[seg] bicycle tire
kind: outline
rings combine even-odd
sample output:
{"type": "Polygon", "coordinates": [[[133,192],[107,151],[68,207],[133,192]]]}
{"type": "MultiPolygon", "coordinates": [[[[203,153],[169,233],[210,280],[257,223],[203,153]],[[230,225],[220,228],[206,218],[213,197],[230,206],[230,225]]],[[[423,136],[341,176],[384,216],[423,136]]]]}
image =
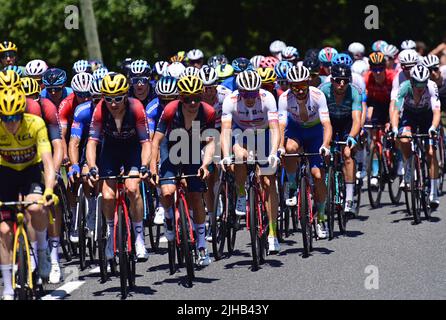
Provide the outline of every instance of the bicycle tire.
{"type": "Polygon", "coordinates": [[[187,272],[187,282],[189,287],[192,287],[193,280],[195,276],[194,273],[194,268],[192,252],[193,250],[192,245],[194,244],[190,243],[189,232],[189,228],[185,209],[187,204],[183,203],[183,199],[180,199],[179,202],[179,207],[178,207],[180,219],[180,227],[181,251],[184,258],[185,263],[187,272]]]}
{"type": "Polygon", "coordinates": [[[156,253],[159,248],[160,239],[161,235],[161,226],[154,223],[155,211],[158,205],[158,200],[156,192],[152,192],[153,190],[148,188],[145,196],[146,204],[146,208],[148,209],[147,216],[146,226],[148,230],[149,235],[149,239],[152,250],[156,253]]]}
{"type": "Polygon", "coordinates": [[[428,222],[429,221],[431,217],[431,209],[429,197],[430,193],[430,180],[428,176],[429,171],[427,167],[427,162],[423,159],[420,164],[421,176],[422,185],[420,190],[421,196],[421,207],[424,213],[425,218],[428,222]]]}
{"type": "Polygon", "coordinates": [[[327,198],[326,203],[327,221],[329,232],[329,240],[332,240],[334,237],[334,231],[335,213],[335,209],[334,192],[336,192],[334,182],[334,174],[333,169],[331,166],[328,170],[327,179],[327,198]]]}
{"type": "Polygon", "coordinates": [[[18,269],[16,275],[17,282],[16,287],[16,295],[19,300],[28,300],[29,297],[28,292],[28,267],[27,263],[25,246],[24,241],[23,235],[19,235],[18,238],[17,265],[18,269]]]}
{"type": "MultiPolygon", "coordinates": [[[[133,232],[133,228],[130,227],[131,243],[131,249],[129,252],[127,249],[128,255],[128,271],[129,269],[128,276],[128,285],[130,290],[134,289],[136,285],[135,278],[136,280],[136,261],[137,263],[135,244],[135,236],[133,232]]],[[[129,216],[130,218],[130,214],[129,212],[129,216]]]]}
{"type": "Polygon", "coordinates": [[[282,183],[282,170],[281,173],[276,181],[276,185],[278,192],[279,199],[279,203],[278,218],[280,218],[277,222],[277,234],[278,240],[279,242],[283,242],[285,237],[287,237],[286,233],[285,220],[285,210],[286,212],[284,189],[285,191],[285,189],[282,183]]]}
{"type": "Polygon", "coordinates": [[[258,227],[258,237],[259,259],[259,263],[264,265],[266,258],[267,253],[268,255],[267,237],[269,233],[269,227],[268,216],[266,212],[265,202],[261,200],[264,194],[259,194],[264,191],[260,191],[257,195],[257,207],[259,210],[257,213],[259,218],[258,219],[262,225],[258,227]],[[260,229],[262,229],[262,234],[260,234],[260,229]]]}
{"type": "Polygon", "coordinates": [[[85,231],[86,213],[85,214],[86,206],[86,198],[84,194],[82,186],[79,186],[79,194],[78,203],[76,207],[78,220],[77,219],[77,224],[79,239],[79,243],[78,241],[80,267],[81,271],[85,270],[86,266],[87,244],[86,229],[85,231]]]}
{"type": "Polygon", "coordinates": [[[59,199],[59,204],[61,211],[61,219],[62,219],[61,223],[60,244],[62,252],[64,259],[68,262],[72,262],[72,257],[74,253],[74,249],[72,244],[69,239],[70,221],[70,211],[66,194],[66,189],[64,185],[57,184],[57,188],[58,192],[57,192],[59,199]]]}
{"type": "Polygon", "coordinates": [[[212,238],[212,247],[214,258],[217,261],[221,259],[223,255],[224,246],[226,239],[226,229],[227,213],[225,209],[225,203],[221,209],[221,214],[220,219],[217,219],[216,213],[218,212],[220,204],[219,198],[224,195],[223,201],[226,203],[226,193],[223,187],[223,182],[219,181],[218,184],[215,195],[214,207],[212,213],[210,217],[210,223],[212,238]]]}
{"type": "Polygon", "coordinates": [[[308,198],[307,187],[307,179],[304,177],[302,177],[300,183],[298,194],[299,220],[300,222],[303,241],[303,258],[309,257],[311,249],[312,227],[310,220],[309,214],[310,206],[310,202],[308,198]]]}
{"type": "Polygon", "coordinates": [[[337,211],[338,223],[341,234],[345,234],[346,232],[347,217],[345,212],[344,209],[346,190],[344,175],[342,171],[338,171],[336,176],[335,174],[335,179],[337,186],[338,192],[338,196],[339,200],[337,204],[337,211]]]}
{"type": "Polygon", "coordinates": [[[252,255],[252,270],[255,271],[259,270],[260,258],[257,232],[258,230],[256,206],[256,197],[254,187],[250,186],[248,191],[249,203],[249,225],[250,239],[252,255]]]}
{"type": "Polygon", "coordinates": [[[410,185],[411,193],[412,214],[414,219],[414,223],[418,225],[421,221],[420,214],[420,188],[419,184],[420,176],[419,163],[416,156],[412,154],[410,160],[410,169],[412,173],[410,185]]]}
{"type": "Polygon", "coordinates": [[[231,184],[227,183],[226,187],[228,198],[227,204],[228,208],[226,208],[228,221],[227,226],[227,238],[228,254],[232,254],[235,249],[235,244],[237,236],[237,232],[239,229],[240,221],[241,217],[237,216],[235,210],[235,204],[237,201],[237,195],[235,190],[231,184]]]}
{"type": "Polygon", "coordinates": [[[176,263],[175,265],[176,259],[176,246],[175,241],[168,241],[168,258],[170,275],[173,275],[176,271],[176,263]]]}
{"type": "Polygon", "coordinates": [[[105,283],[108,279],[108,274],[107,269],[108,265],[108,261],[105,253],[107,241],[107,229],[108,227],[106,223],[105,218],[102,212],[102,195],[100,194],[97,198],[96,208],[98,217],[97,231],[98,233],[97,237],[98,251],[98,261],[100,272],[101,283],[105,283]]]}
{"type": "Polygon", "coordinates": [[[127,232],[125,219],[123,210],[122,205],[119,205],[117,215],[118,213],[118,229],[117,240],[119,263],[120,285],[121,299],[126,299],[128,294],[127,282],[129,275],[129,259],[127,251],[127,232]]]}
{"type": "Polygon", "coordinates": [[[380,153],[379,154],[379,150],[375,145],[372,149],[369,159],[369,164],[367,172],[367,185],[369,201],[370,204],[373,209],[377,209],[380,205],[381,198],[382,194],[382,190],[381,186],[383,178],[383,167],[382,162],[383,160],[380,153]],[[378,179],[378,187],[372,187],[371,182],[373,171],[373,163],[376,158],[378,162],[378,173],[376,177],[374,177],[378,179]]]}
{"type": "Polygon", "coordinates": [[[398,166],[398,160],[396,152],[392,150],[389,150],[388,153],[384,153],[384,161],[387,161],[389,164],[389,179],[388,184],[389,194],[392,204],[399,205],[403,189],[399,188],[404,176],[398,174],[397,170],[398,166]]]}

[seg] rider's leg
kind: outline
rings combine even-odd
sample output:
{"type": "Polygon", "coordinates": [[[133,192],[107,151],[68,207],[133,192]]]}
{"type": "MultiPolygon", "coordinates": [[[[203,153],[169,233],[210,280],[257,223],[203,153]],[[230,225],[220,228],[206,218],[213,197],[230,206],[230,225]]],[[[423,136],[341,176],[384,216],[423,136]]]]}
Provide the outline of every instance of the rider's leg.
{"type": "Polygon", "coordinates": [[[2,272],[3,284],[3,296],[14,296],[14,291],[12,285],[12,249],[13,245],[12,222],[1,222],[0,225],[0,271],[2,272]]]}
{"type": "Polygon", "coordinates": [[[344,155],[344,166],[343,170],[345,179],[346,189],[346,202],[351,201],[353,201],[354,192],[355,180],[355,163],[352,156],[352,150],[347,146],[346,146],[343,153],[344,155]]]}

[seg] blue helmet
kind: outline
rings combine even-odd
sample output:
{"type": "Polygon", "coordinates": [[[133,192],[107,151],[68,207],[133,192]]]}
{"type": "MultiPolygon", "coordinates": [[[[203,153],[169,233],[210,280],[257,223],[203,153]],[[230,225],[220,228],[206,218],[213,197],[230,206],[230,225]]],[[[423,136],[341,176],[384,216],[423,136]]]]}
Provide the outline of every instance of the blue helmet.
{"type": "Polygon", "coordinates": [[[338,54],[338,51],[335,49],[331,47],[326,47],[319,51],[318,57],[321,63],[325,66],[331,66],[333,59],[336,54],[338,54]]]}
{"type": "Polygon", "coordinates": [[[375,41],[372,45],[372,50],[377,52],[382,50],[382,49],[388,45],[388,43],[386,41],[382,40],[379,40],[375,41]]]}
{"type": "Polygon", "coordinates": [[[164,96],[177,95],[178,93],[177,83],[177,79],[173,77],[169,76],[162,76],[157,82],[155,87],[155,91],[158,96],[164,96]]]}
{"type": "Polygon", "coordinates": [[[334,65],[343,63],[351,67],[353,65],[353,61],[349,54],[343,53],[339,53],[335,55],[332,61],[333,66],[334,65]]]}
{"type": "Polygon", "coordinates": [[[20,77],[23,76],[23,68],[18,66],[8,66],[3,69],[4,71],[11,70],[17,73],[20,77]]]}
{"type": "Polygon", "coordinates": [[[56,87],[65,85],[67,81],[67,75],[65,71],[61,69],[57,68],[51,68],[46,71],[43,75],[42,80],[45,87],[56,87]]]}
{"type": "Polygon", "coordinates": [[[249,59],[245,58],[237,58],[232,61],[232,66],[234,70],[234,72],[239,73],[248,70],[253,70],[253,67],[249,59]]]}
{"type": "Polygon", "coordinates": [[[291,62],[287,61],[280,61],[274,68],[274,70],[278,78],[278,79],[285,80],[287,79],[287,74],[288,70],[294,65],[291,62]]]}

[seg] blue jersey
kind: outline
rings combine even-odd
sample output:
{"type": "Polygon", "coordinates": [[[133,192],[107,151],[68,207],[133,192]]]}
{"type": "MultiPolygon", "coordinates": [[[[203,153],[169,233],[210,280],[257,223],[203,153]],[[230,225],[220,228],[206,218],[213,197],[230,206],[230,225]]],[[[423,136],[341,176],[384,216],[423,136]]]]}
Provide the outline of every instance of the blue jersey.
{"type": "MultiPolygon", "coordinates": [[[[73,91],[70,87],[64,87],[61,101],[63,100],[70,95],[73,91]]],[[[44,98],[50,99],[50,96],[47,89],[45,88],[41,91],[40,95],[43,99],[44,98]]]]}
{"type": "Polygon", "coordinates": [[[71,129],[71,138],[77,138],[81,140],[87,139],[89,134],[90,125],[95,107],[94,103],[90,101],[81,104],[77,106],[75,110],[74,115],[73,121],[71,129]]]}
{"type": "Polygon", "coordinates": [[[149,130],[151,134],[155,132],[156,128],[164,108],[160,103],[158,98],[154,98],[146,107],[146,114],[148,122],[149,130]]]}
{"type": "Polygon", "coordinates": [[[237,89],[236,78],[235,76],[232,76],[224,80],[221,84],[223,86],[227,88],[232,91],[238,90],[237,89]]]}

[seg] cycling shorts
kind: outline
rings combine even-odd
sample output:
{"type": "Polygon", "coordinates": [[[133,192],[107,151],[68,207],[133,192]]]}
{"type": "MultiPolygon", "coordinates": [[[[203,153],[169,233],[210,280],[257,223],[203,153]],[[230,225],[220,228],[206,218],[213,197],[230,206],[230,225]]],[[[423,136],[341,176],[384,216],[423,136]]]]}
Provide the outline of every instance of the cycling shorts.
{"type": "Polygon", "coordinates": [[[120,174],[123,167],[125,174],[127,174],[131,171],[139,171],[141,164],[141,145],[139,142],[131,143],[114,143],[114,142],[105,140],[103,141],[98,163],[99,167],[99,176],[114,176],[120,174]]]}

